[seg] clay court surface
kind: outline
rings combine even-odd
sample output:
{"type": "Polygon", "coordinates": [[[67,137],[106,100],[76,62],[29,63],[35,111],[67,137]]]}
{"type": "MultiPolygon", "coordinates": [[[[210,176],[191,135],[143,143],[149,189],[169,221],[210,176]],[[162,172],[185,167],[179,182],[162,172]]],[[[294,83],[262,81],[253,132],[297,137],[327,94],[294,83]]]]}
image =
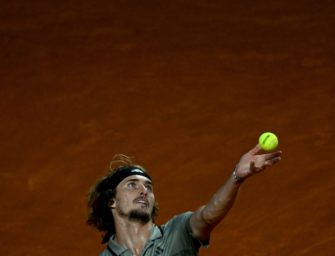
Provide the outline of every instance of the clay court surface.
{"type": "Polygon", "coordinates": [[[264,131],[273,131],[279,136],[283,159],[279,164],[244,183],[233,209],[212,234],[210,248],[201,250],[200,255],[259,256],[335,256],[335,179],[334,161],[335,57],[334,50],[335,1],[225,1],[155,1],[151,0],[135,1],[126,0],[110,1],[13,1],[0,2],[0,95],[1,145],[0,149],[1,169],[0,255],[50,256],[69,255],[97,255],[103,250],[98,233],[86,225],[86,195],[90,186],[105,173],[114,154],[122,153],[135,157],[135,161],[148,169],[155,180],[155,192],[161,211],[158,223],[163,223],[175,214],[194,209],[205,203],[230,174],[241,155],[256,144],[258,136],[264,131]]]}

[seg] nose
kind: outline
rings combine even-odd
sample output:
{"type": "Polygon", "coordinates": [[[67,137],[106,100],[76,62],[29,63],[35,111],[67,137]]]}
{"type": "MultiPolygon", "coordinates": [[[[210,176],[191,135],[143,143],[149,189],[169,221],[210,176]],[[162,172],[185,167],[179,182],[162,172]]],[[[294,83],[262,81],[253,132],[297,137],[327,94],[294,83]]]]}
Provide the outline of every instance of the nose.
{"type": "Polygon", "coordinates": [[[139,188],[141,196],[142,195],[147,195],[148,191],[148,189],[145,185],[141,184],[139,188]]]}

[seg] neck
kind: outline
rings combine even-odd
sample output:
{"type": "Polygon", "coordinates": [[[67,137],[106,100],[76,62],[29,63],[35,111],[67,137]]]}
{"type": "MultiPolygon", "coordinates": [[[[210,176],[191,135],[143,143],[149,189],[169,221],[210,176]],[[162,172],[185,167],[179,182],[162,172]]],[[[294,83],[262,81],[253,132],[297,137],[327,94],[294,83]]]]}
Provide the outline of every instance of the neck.
{"type": "Polygon", "coordinates": [[[115,218],[115,231],[116,229],[115,237],[115,241],[119,244],[128,249],[132,251],[133,255],[140,255],[146,243],[150,237],[153,225],[152,220],[147,223],[143,223],[136,221],[131,221],[125,218],[115,218]]]}

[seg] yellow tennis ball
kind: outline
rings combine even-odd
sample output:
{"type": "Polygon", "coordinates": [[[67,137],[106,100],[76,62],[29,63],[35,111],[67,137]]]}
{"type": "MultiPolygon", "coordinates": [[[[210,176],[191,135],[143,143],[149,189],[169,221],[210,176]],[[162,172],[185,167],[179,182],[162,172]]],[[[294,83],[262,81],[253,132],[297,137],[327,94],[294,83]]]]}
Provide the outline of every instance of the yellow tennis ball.
{"type": "Polygon", "coordinates": [[[264,151],[271,151],[275,149],[278,145],[278,140],[277,136],[273,133],[269,132],[266,132],[262,134],[261,135],[259,138],[259,144],[264,151]]]}

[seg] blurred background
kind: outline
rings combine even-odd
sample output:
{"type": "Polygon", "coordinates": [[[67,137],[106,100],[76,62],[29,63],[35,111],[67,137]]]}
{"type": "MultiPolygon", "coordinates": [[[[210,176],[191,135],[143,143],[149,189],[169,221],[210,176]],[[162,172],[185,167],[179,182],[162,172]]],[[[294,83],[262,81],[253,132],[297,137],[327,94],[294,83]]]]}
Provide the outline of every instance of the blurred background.
{"type": "Polygon", "coordinates": [[[187,0],[180,1],[128,0],[96,1],[32,1],[15,0],[0,2],[0,104],[1,174],[0,255],[97,255],[105,248],[100,243],[100,234],[85,224],[87,215],[86,196],[90,186],[105,173],[114,154],[121,153],[133,156],[135,161],[148,169],[155,181],[155,194],[161,210],[158,224],[163,223],[176,214],[197,208],[208,201],[229,176],[240,157],[257,143],[258,136],[265,131],[275,132],[279,137],[283,158],[280,163],[244,183],[233,209],[212,234],[210,248],[201,250],[200,255],[260,255],[315,255],[326,256],[335,255],[335,198],[334,145],[335,71],[334,48],[335,2],[328,0],[269,1],[187,0]]]}

